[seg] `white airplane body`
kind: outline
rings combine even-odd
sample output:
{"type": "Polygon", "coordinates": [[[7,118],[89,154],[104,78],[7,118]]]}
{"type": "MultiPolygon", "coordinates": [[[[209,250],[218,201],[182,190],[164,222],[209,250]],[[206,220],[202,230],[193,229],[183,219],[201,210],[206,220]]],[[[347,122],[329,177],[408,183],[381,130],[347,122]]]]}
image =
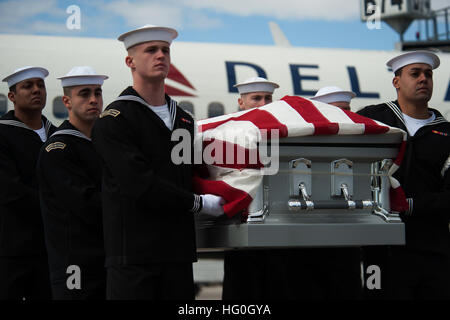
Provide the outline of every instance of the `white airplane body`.
{"type": "MultiPolygon", "coordinates": [[[[174,99],[185,104],[190,103],[196,118],[201,119],[214,115],[238,111],[237,102],[238,94],[233,85],[253,76],[262,76],[278,83],[281,87],[274,92],[274,100],[279,99],[286,95],[295,95],[310,98],[323,86],[336,85],[346,90],[351,90],[358,94],[352,101],[352,111],[356,111],[364,106],[397,99],[392,83],[393,74],[385,67],[385,62],[400,52],[384,51],[268,46],[181,42],[175,40],[171,48],[172,68],[166,83],[166,90],[174,99]],[[211,104],[215,104],[217,113],[211,113],[211,104]]],[[[10,35],[2,34],[0,38],[0,69],[2,78],[22,66],[41,66],[47,68],[51,74],[46,78],[47,94],[47,103],[44,113],[54,124],[59,125],[65,117],[54,110],[54,104],[62,95],[61,82],[55,78],[65,75],[73,66],[88,65],[93,67],[98,73],[108,75],[103,87],[104,107],[114,100],[126,87],[132,84],[131,72],[125,64],[126,51],[122,43],[114,39],[57,37],[50,36],[10,35]]],[[[440,110],[446,118],[450,120],[450,81],[449,77],[450,53],[438,53],[442,65],[434,71],[434,91],[429,106],[440,110]]],[[[8,87],[3,82],[0,86],[0,99],[7,100],[8,87]]],[[[7,101],[7,110],[13,109],[12,103],[7,101]]]]}

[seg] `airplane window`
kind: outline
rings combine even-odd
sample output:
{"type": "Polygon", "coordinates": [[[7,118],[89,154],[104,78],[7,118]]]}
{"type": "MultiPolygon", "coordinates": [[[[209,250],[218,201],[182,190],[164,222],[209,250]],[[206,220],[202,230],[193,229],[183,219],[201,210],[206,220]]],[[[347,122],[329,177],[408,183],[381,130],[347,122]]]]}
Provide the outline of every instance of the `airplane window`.
{"type": "Polygon", "coordinates": [[[0,116],[4,115],[8,110],[8,108],[7,97],[5,95],[1,94],[0,95],[0,116]]]}
{"type": "Polygon", "coordinates": [[[189,112],[193,115],[195,114],[194,111],[194,106],[191,102],[187,101],[181,101],[180,103],[179,101],[179,106],[184,110],[188,111],[189,112]]]}
{"type": "Polygon", "coordinates": [[[53,114],[56,118],[60,119],[64,119],[68,117],[68,113],[67,109],[63,103],[62,100],[62,96],[58,96],[53,99],[53,114]]]}
{"type": "Polygon", "coordinates": [[[209,104],[208,109],[208,118],[219,116],[224,114],[224,108],[223,104],[217,102],[213,102],[209,104]]]}

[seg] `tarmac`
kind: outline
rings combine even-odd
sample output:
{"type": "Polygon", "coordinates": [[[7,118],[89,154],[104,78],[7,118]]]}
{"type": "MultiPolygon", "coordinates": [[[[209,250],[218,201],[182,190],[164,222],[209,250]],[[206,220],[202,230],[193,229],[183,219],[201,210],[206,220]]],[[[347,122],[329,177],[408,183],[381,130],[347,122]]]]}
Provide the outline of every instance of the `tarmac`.
{"type": "Polygon", "coordinates": [[[218,257],[210,258],[199,258],[197,262],[193,264],[194,280],[199,289],[199,290],[196,296],[196,300],[221,300],[222,296],[223,267],[223,259],[220,254],[218,257]]]}
{"type": "Polygon", "coordinates": [[[204,285],[200,285],[200,290],[196,296],[196,300],[221,300],[222,298],[222,284],[208,284],[204,285]]]}

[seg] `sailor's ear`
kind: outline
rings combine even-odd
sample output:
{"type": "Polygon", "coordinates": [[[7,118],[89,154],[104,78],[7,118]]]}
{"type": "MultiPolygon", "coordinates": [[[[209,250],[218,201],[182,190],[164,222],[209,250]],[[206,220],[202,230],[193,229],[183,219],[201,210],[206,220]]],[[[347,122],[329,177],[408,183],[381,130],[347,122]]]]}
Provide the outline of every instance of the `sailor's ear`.
{"type": "Polygon", "coordinates": [[[238,98],[239,111],[240,110],[245,110],[244,106],[244,102],[242,98],[238,98]]]}
{"type": "Polygon", "coordinates": [[[63,103],[69,111],[71,108],[71,98],[68,96],[64,95],[62,98],[63,103]]]}
{"type": "Polygon", "coordinates": [[[9,91],[8,94],[8,99],[13,103],[15,103],[15,92],[11,91],[9,91]]]}
{"type": "Polygon", "coordinates": [[[394,87],[394,88],[399,89],[400,87],[399,82],[400,78],[399,76],[395,76],[392,81],[392,83],[394,87]]]}
{"type": "Polygon", "coordinates": [[[125,61],[126,65],[130,68],[134,69],[135,68],[134,59],[131,55],[127,55],[129,56],[126,56],[125,61]]]}

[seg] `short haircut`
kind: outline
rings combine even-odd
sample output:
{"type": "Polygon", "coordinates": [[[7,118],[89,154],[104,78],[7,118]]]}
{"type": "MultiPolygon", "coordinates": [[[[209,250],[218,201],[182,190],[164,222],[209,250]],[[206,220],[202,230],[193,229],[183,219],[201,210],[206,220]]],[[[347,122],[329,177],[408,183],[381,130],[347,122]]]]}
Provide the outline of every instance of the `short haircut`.
{"type": "Polygon", "coordinates": [[[402,72],[403,68],[399,68],[401,69],[396,70],[394,74],[396,75],[394,76],[401,76],[402,74],[402,72]]]}
{"type": "Polygon", "coordinates": [[[127,51],[128,56],[130,56],[134,55],[136,50],[135,49],[136,45],[133,46],[128,48],[127,51]]]}
{"type": "Polygon", "coordinates": [[[15,93],[16,93],[16,84],[12,85],[14,86],[9,87],[9,91],[15,93]]]}
{"type": "Polygon", "coordinates": [[[63,92],[65,96],[67,96],[71,97],[73,87],[63,87],[63,92]]]}

